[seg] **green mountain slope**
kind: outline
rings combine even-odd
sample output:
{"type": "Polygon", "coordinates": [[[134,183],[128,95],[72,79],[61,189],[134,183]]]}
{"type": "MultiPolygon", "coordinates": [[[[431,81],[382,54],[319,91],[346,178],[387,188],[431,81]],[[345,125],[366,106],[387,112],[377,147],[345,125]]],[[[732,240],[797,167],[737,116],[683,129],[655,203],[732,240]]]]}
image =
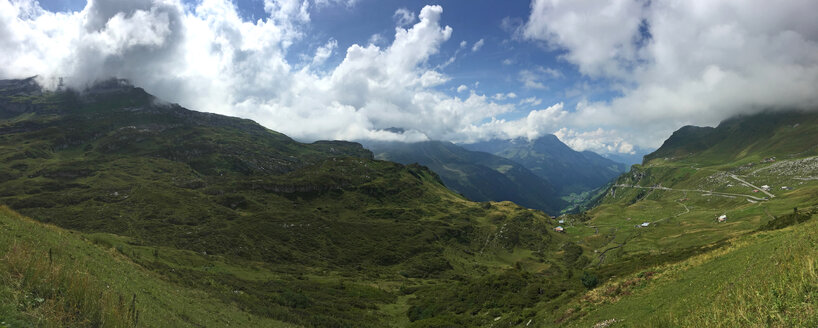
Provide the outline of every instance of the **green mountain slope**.
{"type": "Polygon", "coordinates": [[[225,326],[292,327],[285,323],[249,314],[234,304],[226,303],[202,291],[171,283],[157,274],[144,269],[123,254],[124,247],[101,243],[101,236],[85,235],[43,224],[24,217],[4,207],[0,207],[0,226],[4,230],[0,237],[0,302],[0,321],[6,327],[40,327],[93,326],[116,327],[142,326],[153,327],[167,326],[182,327],[225,326]]]}
{"type": "Polygon", "coordinates": [[[534,174],[519,164],[501,157],[482,152],[470,151],[451,143],[436,141],[413,143],[398,143],[372,142],[365,145],[376,153],[376,158],[405,164],[418,163],[428,167],[439,175],[446,186],[474,201],[511,201],[520,205],[541,210],[550,213],[558,213],[566,204],[548,182],[534,174]]]}
{"type": "Polygon", "coordinates": [[[461,145],[467,149],[486,152],[500,156],[521,164],[537,175],[545,179],[555,186],[562,195],[587,192],[603,186],[628,168],[623,164],[612,161],[590,151],[578,152],[572,149],[563,143],[554,135],[547,135],[531,141],[522,138],[510,140],[493,140],[471,144],[461,145]]]}
{"type": "MultiPolygon", "coordinates": [[[[437,323],[471,326],[489,325],[498,314],[517,323],[534,315],[529,309],[558,301],[581,286],[579,279],[568,279],[589,259],[580,253],[564,256],[565,236],[552,232],[556,222],[541,212],[522,208],[509,202],[473,203],[445,188],[439,177],[425,167],[373,160],[371,153],[357,144],[344,142],[299,143],[247,120],[195,112],[162,102],[122,81],[110,81],[83,91],[41,91],[32,80],[0,81],[0,202],[36,220],[79,231],[99,246],[115,248],[119,254],[172,286],[201,293],[243,311],[248,318],[257,317],[300,326],[335,327],[433,326],[437,323]],[[508,302],[489,302],[480,291],[486,290],[508,302]]],[[[177,317],[195,315],[195,311],[178,310],[177,317]]],[[[141,314],[155,310],[137,305],[141,314]]]]}
{"type": "Polygon", "coordinates": [[[724,121],[714,128],[706,127],[685,127],[677,131],[655,152],[644,157],[646,161],[666,158],[673,161],[685,159],[694,160],[698,163],[706,163],[711,164],[736,161],[748,158],[752,160],[761,160],[758,156],[767,157],[779,156],[790,157],[799,157],[818,154],[818,145],[815,141],[818,134],[818,117],[815,113],[794,111],[774,112],[768,111],[753,115],[738,116],[724,121]]]}
{"type": "MultiPolygon", "coordinates": [[[[814,241],[818,236],[818,222],[814,220],[782,230],[741,236],[731,239],[720,249],[676,263],[649,268],[641,272],[616,279],[589,292],[573,304],[575,310],[568,315],[582,318],[566,326],[588,327],[601,322],[619,322],[614,327],[707,327],[711,326],[730,327],[746,326],[763,327],[811,327],[818,324],[818,272],[816,265],[818,250],[814,241]]],[[[802,211],[801,216],[815,215],[802,211]]]]}
{"type": "MultiPolygon", "coordinates": [[[[811,236],[791,231],[770,233],[758,231],[788,226],[809,219],[818,205],[818,158],[815,154],[818,122],[816,113],[776,112],[735,118],[725,121],[716,128],[683,127],[667,140],[661,149],[647,156],[644,165],[634,165],[630,172],[621,176],[597,201],[598,205],[577,218],[568,218],[572,224],[567,230],[567,235],[594,256],[588,270],[605,284],[566,305],[549,320],[570,325],[585,326],[612,319],[625,320],[615,326],[700,326],[767,325],[800,326],[810,322],[812,308],[799,303],[801,297],[812,297],[809,290],[773,290],[763,285],[779,286],[789,279],[818,284],[814,277],[801,276],[812,269],[803,261],[784,267],[768,267],[767,259],[785,260],[776,250],[793,248],[793,254],[807,253],[811,244],[802,240],[811,236]],[[768,313],[760,312],[769,302],[782,306],[768,313]],[[754,280],[737,282],[735,277],[747,277],[754,280]],[[800,219],[793,219],[794,208],[800,219]]],[[[794,229],[811,229],[814,223],[807,223],[794,229]]]]}

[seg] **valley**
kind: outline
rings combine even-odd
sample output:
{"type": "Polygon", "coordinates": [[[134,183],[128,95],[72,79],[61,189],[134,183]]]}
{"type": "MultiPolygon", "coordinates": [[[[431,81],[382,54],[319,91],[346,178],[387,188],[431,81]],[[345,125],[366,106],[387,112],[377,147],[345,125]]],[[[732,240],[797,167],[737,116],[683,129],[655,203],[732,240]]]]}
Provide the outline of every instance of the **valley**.
{"type": "MultiPolygon", "coordinates": [[[[440,175],[423,165],[385,161],[357,143],[338,141],[298,142],[247,120],[197,112],[163,102],[124,81],[112,80],[83,91],[46,91],[29,80],[7,80],[0,82],[0,196],[3,257],[0,261],[0,304],[0,316],[9,327],[36,325],[160,326],[170,321],[175,326],[361,327],[531,327],[612,325],[617,326],[699,326],[703,320],[780,325],[809,325],[816,310],[813,230],[818,206],[817,116],[798,112],[762,114],[763,120],[778,122],[762,137],[733,139],[720,131],[759,122],[756,116],[730,120],[697,137],[695,152],[685,142],[691,128],[683,128],[641,164],[610,182],[593,200],[589,209],[557,217],[507,201],[472,201],[448,189],[440,175]],[[103,295],[77,294],[64,270],[82,272],[88,289],[103,295]],[[694,299],[718,300],[735,307],[743,317],[696,303],[694,299]],[[759,302],[779,302],[775,312],[758,311],[759,302]],[[742,288],[753,288],[760,293],[756,302],[742,288]],[[785,281],[797,281],[801,289],[787,289],[785,281]],[[755,285],[767,281],[772,289],[755,285]],[[802,122],[794,132],[792,121],[802,122]]],[[[507,159],[430,142],[420,152],[446,152],[463,166],[456,171],[469,175],[476,159],[515,174],[517,186],[540,179],[507,159]]],[[[538,183],[550,196],[555,190],[538,183]]]]}

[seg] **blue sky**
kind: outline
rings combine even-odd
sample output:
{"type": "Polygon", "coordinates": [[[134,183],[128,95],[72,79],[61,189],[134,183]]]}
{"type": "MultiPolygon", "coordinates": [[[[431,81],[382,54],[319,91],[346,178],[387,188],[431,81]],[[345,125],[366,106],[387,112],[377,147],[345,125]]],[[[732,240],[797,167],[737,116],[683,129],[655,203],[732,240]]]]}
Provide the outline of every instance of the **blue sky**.
{"type": "Polygon", "coordinates": [[[631,154],[659,146],[671,132],[686,124],[713,125],[733,115],[771,109],[818,109],[818,23],[809,13],[818,12],[818,3],[812,0],[793,0],[778,4],[760,0],[726,1],[572,0],[491,1],[257,0],[96,0],[92,2],[61,0],[0,0],[0,33],[0,50],[9,55],[0,59],[0,78],[39,75],[44,85],[62,76],[78,87],[109,77],[125,78],[164,99],[198,110],[249,118],[300,140],[333,139],[376,139],[413,141],[433,139],[467,142],[495,138],[538,137],[551,132],[576,150],[631,154]],[[402,127],[406,132],[397,133],[389,127],[402,127]]]}

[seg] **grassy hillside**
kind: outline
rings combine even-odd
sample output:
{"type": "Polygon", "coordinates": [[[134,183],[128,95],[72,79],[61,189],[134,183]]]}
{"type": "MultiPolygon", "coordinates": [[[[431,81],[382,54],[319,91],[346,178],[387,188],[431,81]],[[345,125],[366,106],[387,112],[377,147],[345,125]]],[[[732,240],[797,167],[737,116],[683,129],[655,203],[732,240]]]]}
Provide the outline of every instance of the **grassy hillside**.
{"type": "Polygon", "coordinates": [[[715,128],[703,127],[685,127],[677,131],[655,152],[644,157],[646,162],[662,159],[673,161],[685,161],[701,164],[711,164],[728,163],[741,160],[757,161],[764,158],[776,156],[788,158],[809,156],[818,154],[818,144],[814,143],[818,135],[818,116],[813,112],[788,111],[780,112],[767,111],[759,114],[734,117],[724,121],[715,128]]]}
{"type": "Polygon", "coordinates": [[[439,175],[446,186],[474,201],[511,201],[526,207],[539,209],[552,214],[559,213],[567,204],[548,181],[539,177],[521,165],[507,159],[487,153],[470,151],[451,143],[436,141],[413,143],[396,143],[374,142],[368,143],[366,147],[376,152],[376,158],[405,164],[418,163],[428,167],[439,175]]]}
{"type": "MultiPolygon", "coordinates": [[[[818,237],[818,223],[815,219],[780,230],[746,235],[729,239],[722,248],[677,263],[652,267],[637,273],[615,279],[587,293],[568,306],[561,318],[573,327],[585,327],[604,322],[614,322],[610,327],[736,327],[740,326],[765,327],[812,327],[818,325],[818,247],[815,242],[818,237]],[[570,318],[580,318],[574,322],[570,318]]],[[[801,211],[801,215],[808,218],[818,211],[812,213],[801,211]]]]}
{"type": "MultiPolygon", "coordinates": [[[[810,237],[796,232],[784,237],[785,232],[761,232],[804,222],[818,202],[818,158],[813,154],[818,134],[814,133],[814,114],[784,112],[731,119],[714,129],[682,128],[642,165],[635,165],[630,172],[621,176],[597,201],[597,206],[583,213],[564,217],[568,237],[593,257],[586,271],[603,285],[561,307],[554,316],[545,316],[553,323],[586,326],[612,319],[626,320],[611,326],[705,326],[766,325],[767,320],[774,326],[800,326],[811,318],[801,313],[783,313],[767,319],[757,307],[762,303],[751,304],[742,299],[757,291],[761,300],[769,298],[772,292],[761,285],[761,281],[778,284],[806,269],[800,261],[791,267],[778,267],[769,272],[762,259],[752,259],[753,254],[768,254],[773,258],[789,238],[807,238],[791,241],[801,247],[808,247],[810,237]],[[744,284],[746,290],[714,295],[726,285],[736,283],[735,276],[762,277],[774,274],[778,276],[744,284]],[[770,133],[744,134],[737,138],[734,133],[719,132],[727,127],[755,126],[762,131],[761,121],[767,121],[770,133]],[[634,289],[651,286],[654,279],[664,283],[641,298],[634,289]],[[690,272],[664,276],[662,272],[681,266],[690,272]],[[743,319],[729,315],[735,309],[748,312],[743,319]],[[802,123],[796,125],[785,122],[797,115],[802,123]],[[723,215],[727,216],[725,223],[716,220],[723,215]],[[793,217],[794,208],[803,215],[793,217]],[[701,138],[702,134],[709,136],[705,143],[701,138]],[[708,300],[704,302],[691,302],[695,299],[708,300]],[[765,239],[767,235],[780,237],[765,239]],[[760,187],[769,186],[768,192],[760,187]]],[[[789,292],[788,298],[809,297],[809,291],[789,292]]],[[[814,224],[804,224],[802,229],[808,229],[814,224]]]]}
{"type": "Polygon", "coordinates": [[[171,283],[159,275],[136,264],[123,253],[124,248],[94,242],[95,237],[43,224],[22,216],[5,207],[0,207],[0,226],[4,232],[0,236],[0,293],[0,321],[6,327],[27,327],[94,326],[116,327],[145,326],[154,327],[165,326],[184,327],[207,326],[246,326],[289,327],[284,323],[248,314],[234,304],[222,302],[205,292],[171,283]]]}
{"type": "MultiPolygon", "coordinates": [[[[121,81],[110,81],[84,91],[43,92],[30,80],[0,82],[0,202],[34,219],[80,232],[97,247],[116,250],[117,258],[132,264],[134,270],[159,277],[169,290],[188,290],[220,304],[228,304],[245,317],[312,327],[434,326],[443,323],[472,326],[491,324],[499,314],[517,323],[534,315],[533,307],[554,302],[582,286],[578,278],[566,280],[580,270],[578,256],[564,257],[565,236],[552,232],[556,222],[542,212],[522,208],[509,202],[473,203],[447,189],[436,174],[421,166],[373,160],[372,155],[358,144],[343,142],[299,143],[250,121],[196,112],[165,103],[121,81]],[[497,302],[493,297],[502,297],[510,302],[497,302]],[[493,290],[490,298],[482,291],[493,290]]],[[[159,317],[170,310],[181,320],[210,308],[193,301],[158,311],[153,306],[140,309],[140,318],[159,317]]],[[[142,285],[124,279],[119,290],[126,301],[142,285]]],[[[79,270],[91,272],[104,263],[77,264],[79,270]]],[[[202,326],[224,326],[213,321],[202,326]]]]}

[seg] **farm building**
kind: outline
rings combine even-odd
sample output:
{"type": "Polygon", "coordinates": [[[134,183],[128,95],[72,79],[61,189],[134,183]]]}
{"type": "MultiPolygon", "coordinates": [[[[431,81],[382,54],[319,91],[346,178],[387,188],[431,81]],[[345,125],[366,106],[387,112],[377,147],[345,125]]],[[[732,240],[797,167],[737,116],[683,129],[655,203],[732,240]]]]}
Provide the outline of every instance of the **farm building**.
{"type": "Polygon", "coordinates": [[[768,191],[772,188],[768,185],[762,185],[761,188],[762,189],[766,191],[768,191]]]}
{"type": "Polygon", "coordinates": [[[645,222],[641,224],[641,227],[647,227],[651,224],[649,222],[645,222]]]}
{"type": "Polygon", "coordinates": [[[724,214],[718,217],[718,222],[726,222],[727,220],[727,216],[724,214]]]}
{"type": "Polygon", "coordinates": [[[557,232],[561,232],[564,233],[565,231],[563,227],[562,226],[558,226],[553,229],[557,232]]]}

